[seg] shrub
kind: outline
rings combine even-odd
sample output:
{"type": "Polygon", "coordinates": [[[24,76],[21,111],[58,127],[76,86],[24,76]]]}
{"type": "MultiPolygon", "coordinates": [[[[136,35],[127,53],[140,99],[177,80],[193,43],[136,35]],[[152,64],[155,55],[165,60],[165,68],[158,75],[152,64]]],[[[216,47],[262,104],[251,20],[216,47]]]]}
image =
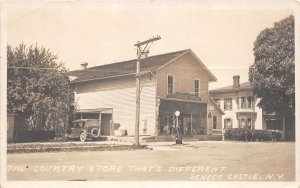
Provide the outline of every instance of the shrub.
{"type": "Polygon", "coordinates": [[[279,141],[281,137],[281,133],[273,131],[267,130],[253,130],[238,128],[231,128],[226,130],[224,136],[226,140],[241,141],[275,141],[273,140],[279,141]]]}
{"type": "Polygon", "coordinates": [[[15,143],[30,142],[36,142],[49,141],[55,138],[55,132],[53,131],[48,131],[32,130],[33,131],[28,131],[16,132],[16,134],[14,136],[14,141],[15,143]]]}

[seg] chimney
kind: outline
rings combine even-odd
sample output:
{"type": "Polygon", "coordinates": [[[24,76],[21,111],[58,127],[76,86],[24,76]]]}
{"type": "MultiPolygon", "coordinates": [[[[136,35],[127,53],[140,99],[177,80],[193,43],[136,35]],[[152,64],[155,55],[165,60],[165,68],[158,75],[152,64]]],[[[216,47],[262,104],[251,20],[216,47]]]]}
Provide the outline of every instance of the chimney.
{"type": "Polygon", "coordinates": [[[86,69],[88,65],[88,63],[86,62],[84,62],[80,64],[82,69],[86,69]]]}
{"type": "Polygon", "coordinates": [[[233,88],[241,87],[240,86],[240,76],[239,75],[235,75],[234,77],[233,75],[233,88]]]}

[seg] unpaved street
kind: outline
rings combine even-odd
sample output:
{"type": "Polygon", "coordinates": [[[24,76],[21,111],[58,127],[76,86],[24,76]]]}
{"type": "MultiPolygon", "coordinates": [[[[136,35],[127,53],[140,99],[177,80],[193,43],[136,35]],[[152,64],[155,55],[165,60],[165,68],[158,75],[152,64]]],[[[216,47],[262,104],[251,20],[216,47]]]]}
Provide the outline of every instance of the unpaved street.
{"type": "Polygon", "coordinates": [[[215,181],[293,181],[295,178],[295,163],[294,159],[295,153],[294,151],[295,143],[253,143],[231,142],[185,142],[184,145],[175,145],[172,143],[147,143],[153,150],[115,151],[66,152],[40,153],[12,154],[8,154],[8,180],[104,180],[152,180],[215,181]]]}

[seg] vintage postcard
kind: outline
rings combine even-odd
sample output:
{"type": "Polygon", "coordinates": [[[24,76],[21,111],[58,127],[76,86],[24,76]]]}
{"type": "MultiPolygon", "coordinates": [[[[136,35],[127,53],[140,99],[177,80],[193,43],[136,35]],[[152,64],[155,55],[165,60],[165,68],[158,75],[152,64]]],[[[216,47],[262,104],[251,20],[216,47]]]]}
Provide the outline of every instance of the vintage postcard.
{"type": "Polygon", "coordinates": [[[1,2],[1,123],[1,187],[50,187],[55,186],[80,187],[85,186],[162,187],[166,186],[179,187],[299,187],[298,169],[297,124],[299,116],[296,98],[299,81],[297,66],[299,59],[299,1],[211,1],[198,1],[7,1],[1,2]]]}

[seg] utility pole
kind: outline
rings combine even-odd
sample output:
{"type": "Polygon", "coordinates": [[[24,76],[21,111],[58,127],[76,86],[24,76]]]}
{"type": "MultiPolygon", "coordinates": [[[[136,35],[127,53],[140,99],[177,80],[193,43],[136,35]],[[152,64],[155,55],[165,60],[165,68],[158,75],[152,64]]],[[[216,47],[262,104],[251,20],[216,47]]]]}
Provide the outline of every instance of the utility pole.
{"type": "Polygon", "coordinates": [[[137,48],[137,58],[136,77],[136,111],[135,130],[135,145],[138,146],[139,146],[139,130],[140,112],[140,62],[142,55],[148,53],[149,51],[150,50],[146,49],[149,43],[151,43],[157,40],[160,40],[161,38],[160,36],[156,36],[156,37],[149,38],[148,40],[141,42],[138,41],[134,46],[138,47],[137,48]],[[141,47],[145,45],[146,45],[142,51],[141,47]]]}

